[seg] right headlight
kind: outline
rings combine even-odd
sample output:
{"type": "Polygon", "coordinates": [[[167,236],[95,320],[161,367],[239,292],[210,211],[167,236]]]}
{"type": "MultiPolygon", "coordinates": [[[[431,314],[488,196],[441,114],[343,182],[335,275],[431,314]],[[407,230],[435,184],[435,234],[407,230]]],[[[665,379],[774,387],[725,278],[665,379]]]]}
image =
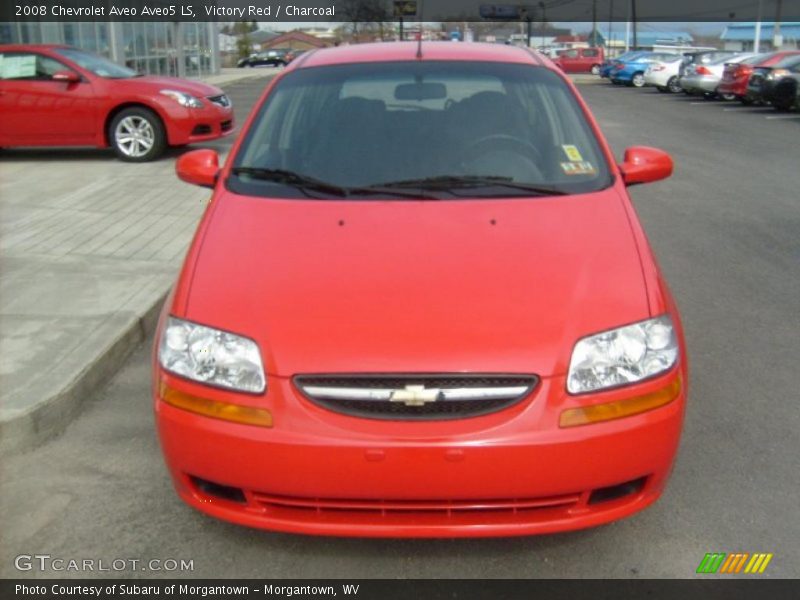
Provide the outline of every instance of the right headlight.
{"type": "Polygon", "coordinates": [[[159,345],[158,358],[161,365],[165,370],[198,382],[251,393],[262,393],[267,387],[259,349],[254,341],[244,337],[173,317],[169,317],[165,325],[159,345]]]}
{"type": "Polygon", "coordinates": [[[573,350],[567,380],[567,391],[572,394],[580,394],[637,382],[668,370],[675,364],[679,352],[677,339],[671,319],[667,314],[651,319],[586,337],[578,341],[573,350]]]}

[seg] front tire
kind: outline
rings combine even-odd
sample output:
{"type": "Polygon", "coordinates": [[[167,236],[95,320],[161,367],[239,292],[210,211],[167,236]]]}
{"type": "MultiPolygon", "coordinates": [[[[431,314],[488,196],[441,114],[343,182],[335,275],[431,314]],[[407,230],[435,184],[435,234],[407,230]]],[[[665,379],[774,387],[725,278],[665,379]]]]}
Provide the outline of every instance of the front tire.
{"type": "Polygon", "coordinates": [[[667,90],[671,93],[675,94],[676,93],[681,93],[682,89],[677,76],[673,76],[668,80],[667,85],[667,90]]]}
{"type": "Polygon", "coordinates": [[[631,84],[633,87],[640,88],[644,87],[645,81],[644,74],[641,72],[637,72],[632,76],[631,80],[631,84]]]}
{"type": "Polygon", "coordinates": [[[600,65],[593,65],[591,68],[591,74],[595,75],[599,75],[600,73],[600,65]]]}
{"type": "Polygon", "coordinates": [[[164,127],[159,117],[152,111],[143,107],[134,107],[123,110],[114,117],[109,126],[108,137],[110,144],[119,158],[124,161],[131,162],[145,162],[154,160],[164,153],[167,145],[164,127]]]}

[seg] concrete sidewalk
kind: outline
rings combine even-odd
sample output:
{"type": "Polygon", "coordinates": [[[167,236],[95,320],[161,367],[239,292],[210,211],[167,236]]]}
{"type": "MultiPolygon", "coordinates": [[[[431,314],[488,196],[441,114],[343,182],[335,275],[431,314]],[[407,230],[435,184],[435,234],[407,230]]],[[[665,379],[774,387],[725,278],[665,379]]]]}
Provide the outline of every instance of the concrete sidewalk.
{"type": "MultiPolygon", "coordinates": [[[[180,182],[174,174],[174,163],[180,151],[172,151],[155,163],[133,164],[118,161],[110,151],[87,149],[32,150],[7,150],[0,159],[0,417],[0,451],[29,448],[64,430],[94,387],[107,379],[152,328],[163,300],[173,282],[189,242],[210,195],[210,191],[180,182]]],[[[218,85],[253,77],[265,79],[275,74],[275,69],[230,70],[209,80],[218,85]]],[[[241,123],[247,112],[237,112],[237,120],[241,123]]]]}

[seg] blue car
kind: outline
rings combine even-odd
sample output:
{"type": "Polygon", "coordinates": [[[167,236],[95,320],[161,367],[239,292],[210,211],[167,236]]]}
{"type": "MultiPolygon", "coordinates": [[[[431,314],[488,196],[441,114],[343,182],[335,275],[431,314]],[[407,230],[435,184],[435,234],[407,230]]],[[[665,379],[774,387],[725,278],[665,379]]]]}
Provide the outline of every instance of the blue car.
{"type": "Polygon", "coordinates": [[[637,55],[623,61],[619,61],[612,68],[609,74],[612,83],[619,84],[624,84],[636,87],[643,87],[645,84],[644,74],[650,64],[664,60],[674,59],[675,53],[646,52],[642,52],[637,55]]]}
{"type": "Polygon", "coordinates": [[[610,73],[614,65],[627,60],[631,60],[641,54],[643,54],[643,51],[629,51],[615,58],[606,60],[601,65],[599,74],[601,78],[610,78],[610,73]]]}

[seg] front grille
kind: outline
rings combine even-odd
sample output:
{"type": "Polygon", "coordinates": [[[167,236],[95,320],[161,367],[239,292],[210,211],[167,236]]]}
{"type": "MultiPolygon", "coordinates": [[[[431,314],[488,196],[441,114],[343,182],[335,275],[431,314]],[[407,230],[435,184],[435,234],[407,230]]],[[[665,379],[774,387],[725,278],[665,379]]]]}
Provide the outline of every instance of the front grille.
{"type": "Polygon", "coordinates": [[[465,375],[457,374],[421,375],[311,375],[296,376],[293,381],[303,395],[316,404],[331,411],[365,418],[409,420],[440,419],[457,419],[484,415],[510,407],[529,395],[538,383],[538,377],[531,375],[465,375]]]}
{"type": "Polygon", "coordinates": [[[516,513],[524,511],[570,506],[579,503],[581,494],[574,494],[537,498],[441,500],[372,499],[311,498],[283,496],[252,491],[252,499],[263,508],[274,509],[308,510],[318,513],[332,512],[371,513],[385,516],[393,514],[436,514],[449,515],[467,512],[496,513],[516,513]]]}
{"type": "Polygon", "coordinates": [[[226,108],[231,106],[231,102],[227,95],[224,94],[220,95],[207,97],[209,101],[218,105],[226,108]]]}

